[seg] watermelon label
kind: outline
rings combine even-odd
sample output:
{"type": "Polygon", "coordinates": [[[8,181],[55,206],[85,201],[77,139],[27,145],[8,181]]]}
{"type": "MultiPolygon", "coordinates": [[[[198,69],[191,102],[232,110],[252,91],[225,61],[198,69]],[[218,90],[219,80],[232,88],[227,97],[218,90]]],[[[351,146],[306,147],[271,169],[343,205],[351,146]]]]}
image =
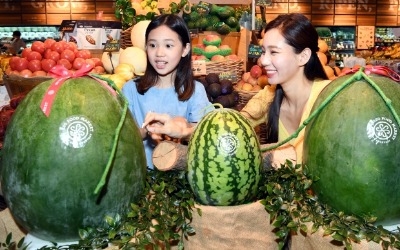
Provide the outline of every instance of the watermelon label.
{"type": "Polygon", "coordinates": [[[224,155],[234,155],[239,147],[240,146],[238,138],[232,134],[225,134],[218,137],[218,149],[221,151],[218,151],[226,154],[224,155]]]}
{"type": "Polygon", "coordinates": [[[83,148],[86,144],[92,137],[94,129],[91,121],[86,117],[82,115],[75,115],[67,118],[62,122],[59,128],[59,135],[61,140],[66,146],[74,148],[83,148]]]}
{"type": "Polygon", "coordinates": [[[368,122],[366,130],[367,130],[367,135],[370,140],[377,145],[380,144],[387,144],[396,139],[397,135],[397,130],[396,126],[392,120],[388,118],[384,117],[378,117],[374,119],[372,119],[368,122]]]}

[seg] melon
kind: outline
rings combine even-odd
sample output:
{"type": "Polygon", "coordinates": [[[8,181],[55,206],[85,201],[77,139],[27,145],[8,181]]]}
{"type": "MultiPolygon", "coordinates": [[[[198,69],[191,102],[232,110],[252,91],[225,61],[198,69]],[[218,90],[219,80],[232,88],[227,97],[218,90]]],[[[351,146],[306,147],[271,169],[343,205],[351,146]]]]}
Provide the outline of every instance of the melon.
{"type": "Polygon", "coordinates": [[[243,204],[252,202],[257,193],[261,174],[262,163],[260,146],[255,132],[248,120],[237,111],[232,109],[223,108],[219,108],[205,115],[198,124],[189,142],[188,151],[188,181],[198,203],[205,205],[218,206],[229,206],[243,204]]]}
{"type": "Polygon", "coordinates": [[[87,76],[66,80],[56,94],[49,116],[45,116],[40,107],[42,99],[52,80],[43,82],[30,91],[17,108],[8,126],[2,151],[1,166],[1,183],[3,192],[10,211],[18,224],[31,235],[46,241],[57,242],[70,242],[79,240],[79,229],[87,227],[95,228],[103,225],[106,216],[126,215],[131,203],[138,201],[144,191],[146,168],[145,156],[139,129],[130,113],[123,109],[125,101],[95,80],[87,76]],[[104,173],[107,173],[104,185],[98,185],[104,173]],[[109,171],[105,170],[110,165],[109,171]]]}
{"type": "Polygon", "coordinates": [[[388,77],[376,74],[366,75],[362,69],[355,74],[342,76],[331,82],[321,93],[314,105],[312,113],[319,109],[319,112],[306,127],[304,143],[304,163],[309,169],[310,173],[319,179],[311,186],[321,202],[330,206],[336,210],[359,216],[370,215],[378,217],[376,223],[385,226],[393,225],[400,223],[400,153],[399,122],[398,114],[400,110],[400,85],[388,77]],[[341,90],[330,100],[330,96],[344,84],[349,84],[341,90]],[[323,102],[329,102],[324,108],[319,108],[323,102]],[[385,102],[384,95],[391,104],[385,102]]]}

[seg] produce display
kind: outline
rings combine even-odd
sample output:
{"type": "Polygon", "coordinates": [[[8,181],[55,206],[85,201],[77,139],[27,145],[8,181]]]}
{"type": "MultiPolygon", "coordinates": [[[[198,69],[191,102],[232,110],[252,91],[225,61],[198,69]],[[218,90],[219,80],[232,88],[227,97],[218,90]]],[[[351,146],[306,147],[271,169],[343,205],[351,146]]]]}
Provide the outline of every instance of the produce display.
{"type": "Polygon", "coordinates": [[[260,147],[255,131],[245,117],[233,109],[220,108],[207,114],[203,118],[198,124],[189,142],[187,157],[188,165],[188,180],[191,187],[198,202],[203,205],[222,206],[229,206],[243,204],[252,202],[257,193],[261,175],[262,161],[260,147]]]}
{"type": "Polygon", "coordinates": [[[242,13],[231,6],[227,5],[224,6],[215,4],[209,4],[201,1],[197,4],[193,4],[190,10],[183,13],[183,17],[189,28],[190,29],[198,29],[201,31],[215,31],[222,35],[226,35],[232,32],[239,32],[240,30],[239,20],[242,13]]]}
{"type": "Polygon", "coordinates": [[[141,137],[137,125],[127,109],[123,109],[125,102],[114,92],[88,75],[65,80],[57,91],[51,93],[56,96],[51,103],[46,92],[49,86],[54,87],[54,79],[43,82],[29,92],[19,104],[7,127],[1,161],[1,182],[3,193],[11,213],[19,225],[33,236],[46,241],[63,242],[79,241],[80,237],[78,233],[81,228],[103,226],[105,216],[125,215],[130,208],[131,203],[137,201],[144,190],[144,180],[146,173],[146,161],[141,137]],[[42,106],[44,99],[47,104],[42,106]]]}
{"type": "Polygon", "coordinates": [[[394,225],[400,223],[400,186],[398,182],[400,171],[399,165],[400,157],[398,153],[400,146],[399,134],[400,90],[400,85],[388,76],[379,74],[391,74],[387,69],[366,67],[365,72],[371,73],[367,76],[361,69],[357,73],[338,77],[323,90],[314,105],[312,112],[319,110],[318,115],[306,126],[304,145],[304,162],[308,166],[310,174],[318,178],[312,187],[320,202],[327,204],[337,211],[342,211],[348,214],[354,214],[359,216],[370,215],[377,218],[376,225],[394,225]],[[320,109],[320,105],[329,99],[328,104],[320,109]]]}
{"type": "Polygon", "coordinates": [[[262,89],[267,85],[268,85],[268,78],[264,69],[260,66],[261,64],[258,59],[258,64],[252,66],[250,70],[246,72],[242,75],[242,79],[235,85],[235,89],[237,90],[248,91],[258,91],[262,89]]]}
{"type": "Polygon", "coordinates": [[[200,43],[192,45],[192,60],[202,60],[214,62],[223,62],[229,60],[239,61],[242,59],[233,52],[231,47],[227,44],[222,44],[222,40],[220,36],[216,34],[208,34],[200,43]]]}
{"type": "Polygon", "coordinates": [[[75,42],[57,41],[53,39],[46,39],[44,42],[38,41],[33,42],[31,47],[26,48],[22,51],[21,56],[15,56],[10,58],[9,62],[9,66],[6,70],[6,75],[18,75],[23,77],[48,76],[51,68],[56,65],[62,65],[70,71],[75,71],[80,69],[85,64],[89,64],[93,66],[92,72],[95,73],[100,74],[105,72],[103,65],[100,59],[92,56],[90,50],[78,50],[75,42]]]}
{"type": "Polygon", "coordinates": [[[210,73],[205,76],[197,78],[204,85],[207,95],[209,99],[212,103],[220,103],[223,107],[228,108],[232,108],[237,104],[238,98],[238,93],[234,91],[232,81],[227,79],[220,79],[219,74],[215,73],[210,73]]]}

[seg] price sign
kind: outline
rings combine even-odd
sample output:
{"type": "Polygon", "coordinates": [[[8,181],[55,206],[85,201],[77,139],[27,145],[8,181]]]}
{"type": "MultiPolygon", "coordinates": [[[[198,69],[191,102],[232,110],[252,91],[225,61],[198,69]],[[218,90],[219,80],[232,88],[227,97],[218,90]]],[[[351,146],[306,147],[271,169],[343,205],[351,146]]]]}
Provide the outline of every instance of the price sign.
{"type": "Polygon", "coordinates": [[[120,49],[120,45],[119,40],[110,40],[106,42],[103,49],[104,52],[118,52],[120,49]]]}
{"type": "Polygon", "coordinates": [[[196,60],[192,62],[192,68],[194,76],[206,75],[206,64],[205,60],[196,60]]]}
{"type": "Polygon", "coordinates": [[[250,44],[248,48],[248,58],[259,58],[261,56],[262,52],[262,47],[258,45],[250,44]]]}
{"type": "Polygon", "coordinates": [[[75,20],[63,20],[59,28],[59,31],[61,31],[65,33],[71,33],[73,32],[75,28],[76,22],[75,20]]]}

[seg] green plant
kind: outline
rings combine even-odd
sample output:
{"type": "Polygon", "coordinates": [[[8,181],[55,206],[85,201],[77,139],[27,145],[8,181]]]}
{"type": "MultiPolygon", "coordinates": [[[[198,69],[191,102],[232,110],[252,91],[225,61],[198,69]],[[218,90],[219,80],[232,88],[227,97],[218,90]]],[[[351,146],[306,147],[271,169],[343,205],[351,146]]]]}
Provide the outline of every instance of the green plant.
{"type": "Polygon", "coordinates": [[[126,29],[132,26],[136,23],[135,19],[136,13],[135,9],[133,8],[130,0],[116,0],[115,7],[115,14],[116,18],[121,20],[123,29],[126,29]]]}
{"type": "MultiPolygon", "coordinates": [[[[194,230],[190,224],[192,218],[192,214],[195,210],[200,213],[200,210],[194,208],[194,197],[186,178],[184,171],[174,171],[162,172],[155,170],[149,170],[147,175],[146,188],[147,194],[142,197],[139,202],[135,204],[131,204],[131,208],[126,215],[119,215],[113,218],[109,216],[105,218],[106,226],[94,228],[85,228],[78,231],[81,238],[78,244],[63,246],[52,245],[41,248],[42,250],[59,249],[100,249],[112,245],[121,249],[143,249],[147,248],[154,249],[169,249],[173,245],[177,245],[179,249],[183,249],[183,239],[193,234],[194,230]]],[[[3,244],[0,240],[1,246],[11,246],[12,241],[10,235],[3,244]]]]}
{"type": "Polygon", "coordinates": [[[358,216],[346,214],[340,211],[336,211],[328,206],[321,204],[312,192],[310,188],[313,182],[318,181],[318,178],[310,175],[306,166],[295,165],[288,160],[281,168],[274,170],[267,171],[265,174],[265,185],[261,187],[260,198],[267,212],[270,213],[272,225],[276,228],[275,233],[279,240],[279,246],[282,248],[287,237],[293,232],[300,232],[304,234],[317,232],[318,229],[322,229],[324,236],[330,235],[334,241],[341,243],[345,246],[347,250],[352,250],[352,242],[356,243],[363,240],[375,242],[381,244],[383,249],[396,248],[400,248],[400,234],[391,232],[385,229],[381,226],[373,226],[377,218],[373,216],[358,216]],[[312,223],[312,227],[311,232],[308,232],[307,223],[312,223]]]}

